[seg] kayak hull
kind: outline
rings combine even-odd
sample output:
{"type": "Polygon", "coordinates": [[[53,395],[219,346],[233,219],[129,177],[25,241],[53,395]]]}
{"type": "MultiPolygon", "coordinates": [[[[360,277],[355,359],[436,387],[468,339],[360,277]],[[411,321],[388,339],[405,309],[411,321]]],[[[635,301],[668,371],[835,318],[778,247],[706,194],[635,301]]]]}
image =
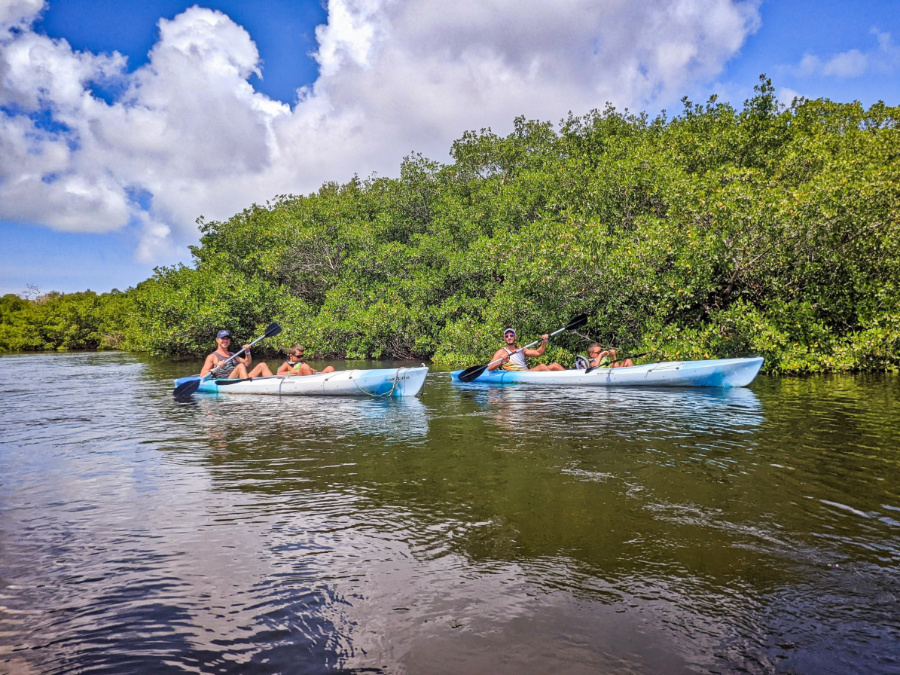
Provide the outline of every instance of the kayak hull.
{"type": "MultiPolygon", "coordinates": [[[[496,385],[517,384],[560,386],[620,386],[683,387],[687,386],[714,387],[743,387],[749,385],[757,375],[764,361],[762,357],[731,359],[664,362],[617,368],[597,368],[589,372],[582,370],[548,371],[486,371],[471,382],[496,385]]],[[[459,381],[460,370],[450,373],[453,381],[459,381]]]]}
{"type": "MultiPolygon", "coordinates": [[[[383,369],[366,369],[339,371],[303,376],[277,376],[247,379],[206,379],[199,384],[198,393],[292,396],[352,396],[397,397],[417,396],[424,384],[429,367],[409,367],[383,369]]],[[[199,375],[175,380],[176,386],[192,380],[199,380],[199,375]]]]}

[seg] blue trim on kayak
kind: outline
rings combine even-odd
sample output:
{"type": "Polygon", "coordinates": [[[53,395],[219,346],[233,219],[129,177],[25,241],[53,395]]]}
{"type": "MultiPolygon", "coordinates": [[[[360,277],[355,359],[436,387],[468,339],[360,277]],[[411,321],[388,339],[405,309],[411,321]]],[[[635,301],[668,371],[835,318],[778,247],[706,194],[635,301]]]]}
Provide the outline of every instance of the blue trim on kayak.
{"type": "MultiPolygon", "coordinates": [[[[764,361],[762,356],[730,359],[717,359],[653,363],[613,369],[607,368],[596,369],[588,373],[574,369],[565,371],[485,371],[470,383],[478,385],[514,385],[523,384],[537,386],[591,386],[706,387],[725,387],[746,386],[756,377],[764,361]]],[[[459,382],[461,370],[451,372],[452,381],[459,382]]]]}

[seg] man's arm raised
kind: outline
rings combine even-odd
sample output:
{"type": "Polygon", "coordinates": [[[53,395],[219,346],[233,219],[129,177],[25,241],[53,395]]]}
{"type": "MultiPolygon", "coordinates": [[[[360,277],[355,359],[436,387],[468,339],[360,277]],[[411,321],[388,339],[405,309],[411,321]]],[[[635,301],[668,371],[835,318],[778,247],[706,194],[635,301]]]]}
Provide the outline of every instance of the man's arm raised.
{"type": "Polygon", "coordinates": [[[549,334],[545,334],[541,336],[542,340],[542,344],[536,349],[528,349],[524,350],[525,356],[530,357],[537,357],[542,356],[546,348],[549,338],[549,334]]]}

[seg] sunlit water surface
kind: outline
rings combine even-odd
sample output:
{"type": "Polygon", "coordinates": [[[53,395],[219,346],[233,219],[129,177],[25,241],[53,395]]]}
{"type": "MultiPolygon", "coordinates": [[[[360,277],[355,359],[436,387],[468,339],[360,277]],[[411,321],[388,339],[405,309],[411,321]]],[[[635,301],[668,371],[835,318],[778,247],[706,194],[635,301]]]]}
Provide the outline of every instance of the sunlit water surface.
{"type": "Polygon", "coordinates": [[[448,373],[432,372],[420,397],[410,400],[196,396],[187,404],[171,399],[172,378],[198,367],[126,354],[46,354],[2,357],[0,424],[0,671],[19,673],[284,673],[367,672],[404,673],[898,673],[900,663],[900,377],[759,378],[748,390],[551,390],[452,385],[448,373]]]}

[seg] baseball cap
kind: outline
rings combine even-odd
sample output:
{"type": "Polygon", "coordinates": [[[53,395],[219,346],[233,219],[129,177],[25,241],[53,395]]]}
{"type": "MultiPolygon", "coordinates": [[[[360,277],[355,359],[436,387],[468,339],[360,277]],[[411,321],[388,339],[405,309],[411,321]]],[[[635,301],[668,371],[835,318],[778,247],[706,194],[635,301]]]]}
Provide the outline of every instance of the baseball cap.
{"type": "Polygon", "coordinates": [[[230,332],[227,330],[220,330],[217,334],[216,338],[221,338],[230,337],[230,332]]]}
{"type": "Polygon", "coordinates": [[[511,333],[516,334],[516,333],[515,329],[511,328],[506,328],[504,331],[504,335],[508,334],[506,333],[511,333]]]}

